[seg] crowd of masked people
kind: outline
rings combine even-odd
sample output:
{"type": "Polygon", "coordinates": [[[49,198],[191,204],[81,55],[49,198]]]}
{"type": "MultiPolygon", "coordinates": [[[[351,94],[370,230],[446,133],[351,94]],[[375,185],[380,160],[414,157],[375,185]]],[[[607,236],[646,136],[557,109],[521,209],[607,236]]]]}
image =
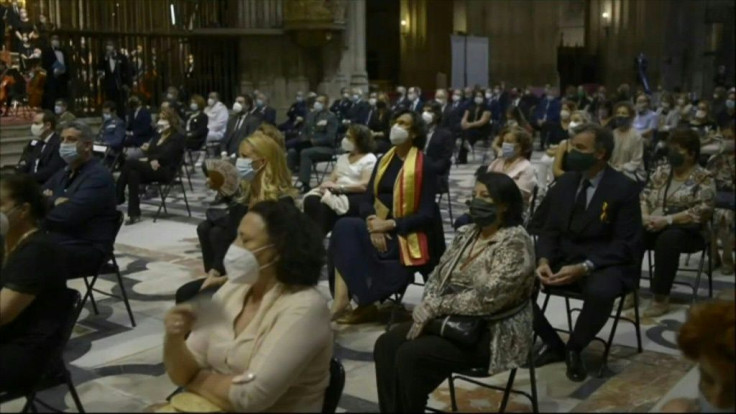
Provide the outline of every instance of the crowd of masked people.
{"type": "MultiPolygon", "coordinates": [[[[564,360],[568,379],[582,382],[588,375],[581,355],[609,319],[615,299],[625,297],[625,307],[632,308],[646,250],[652,251],[656,263],[644,316],[665,316],[681,253],[700,252],[709,243],[725,274],[733,273],[734,92],[717,89],[711,102],[676,93],[630,94],[625,84],[611,97],[600,87],[591,98],[584,88],[570,88],[562,98],[549,85],[538,97],[530,87],[522,90],[501,86],[438,91],[428,100],[417,87],[399,88],[393,101],[387,93],[345,88],[332,103],[325,94],[298,94],[283,123],[274,126],[275,113],[262,93],[240,95],[228,110],[215,91],[181,103],[173,87],[154,117],[136,96],[129,99],[126,119],[119,118],[113,101],[103,105],[103,125],[96,136],[79,120],[60,121],[52,112],[38,112],[30,129],[34,136],[17,168],[19,174],[2,178],[0,209],[9,222],[2,282],[2,338],[0,390],[29,372],[27,361],[51,339],[37,333],[53,325],[50,298],[65,282],[57,270],[48,271],[50,250],[60,255],[66,279],[93,274],[112,248],[119,214],[115,207],[128,202],[128,225],[140,221],[140,194],[145,183],[168,180],[180,173],[183,161],[199,165],[218,196],[197,229],[203,260],[203,276],[177,289],[176,306],[165,317],[164,364],[170,379],[187,393],[229,411],[321,411],[328,380],[333,338],[329,324],[358,324],[377,320],[378,304],[406,291],[418,272],[424,278],[424,294],[408,322],[395,324],[375,342],[374,354],[379,405],[382,412],[424,411],[429,394],[454,371],[479,367],[490,375],[526,364],[531,351],[536,367],[564,360]],[[453,241],[446,247],[437,195],[447,190],[451,163],[464,164],[482,140],[489,143],[468,198],[468,213],[459,219],[453,241]],[[540,287],[546,291],[574,288],[583,298],[583,307],[566,342],[557,334],[534,299],[540,287]],[[333,299],[330,309],[315,288],[326,265],[333,299]],[[316,163],[335,162],[331,173],[312,189],[316,163]],[[543,152],[542,174],[536,174],[530,161],[535,141],[543,152]],[[447,327],[447,317],[465,321],[447,327]],[[542,344],[532,350],[534,334],[542,344]]],[[[713,398],[712,405],[733,408],[733,389],[729,398],[713,398]]]]}

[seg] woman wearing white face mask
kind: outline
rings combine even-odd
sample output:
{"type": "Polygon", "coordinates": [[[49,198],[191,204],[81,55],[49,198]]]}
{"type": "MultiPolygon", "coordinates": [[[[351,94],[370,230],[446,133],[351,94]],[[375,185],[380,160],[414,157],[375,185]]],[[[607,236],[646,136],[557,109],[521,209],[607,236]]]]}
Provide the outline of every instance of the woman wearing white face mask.
{"type": "Polygon", "coordinates": [[[190,98],[189,115],[185,124],[186,149],[190,151],[200,151],[207,137],[208,131],[208,115],[204,112],[205,106],[204,98],[200,95],[195,94],[190,98]]]}
{"type": "Polygon", "coordinates": [[[130,225],[141,221],[139,190],[140,185],[156,181],[167,182],[173,179],[182,160],[184,150],[185,138],[179,131],[179,118],[172,109],[166,109],[159,114],[159,118],[156,124],[157,135],[153,138],[150,144],[145,144],[140,148],[144,151],[145,157],[138,160],[130,160],[125,163],[117,183],[117,192],[118,204],[123,204],[126,200],[124,190],[128,189],[128,219],[125,224],[130,225]]]}
{"type": "Polygon", "coordinates": [[[38,381],[48,362],[48,357],[59,344],[57,327],[62,325],[68,314],[62,301],[66,288],[64,273],[58,269],[63,259],[56,246],[38,226],[45,216],[46,204],[39,185],[29,175],[13,175],[0,178],[0,221],[7,223],[0,236],[5,251],[0,256],[2,267],[0,280],[0,392],[30,387],[38,381]]]}
{"type": "Polygon", "coordinates": [[[325,251],[316,226],[290,202],[265,201],[253,206],[240,223],[236,238],[228,250],[225,263],[230,279],[212,298],[200,307],[180,305],[172,309],[165,318],[164,362],[168,376],[173,382],[226,411],[235,412],[317,412],[321,410],[328,382],[333,339],[329,324],[329,315],[324,298],[315,288],[325,259],[325,251]]]}
{"type": "Polygon", "coordinates": [[[406,287],[416,271],[428,275],[445,249],[441,220],[435,198],[437,181],[436,173],[428,164],[422,151],[426,138],[426,127],[420,115],[404,108],[397,116],[390,133],[390,139],[394,146],[377,163],[368,186],[368,191],[360,208],[361,218],[350,217],[339,220],[333,230],[329,248],[332,264],[329,268],[331,280],[334,272],[334,301],[332,307],[333,318],[339,323],[360,323],[373,320],[377,314],[374,302],[383,300],[406,287]],[[343,318],[343,314],[350,311],[348,291],[356,302],[359,308],[343,318]]]}
{"type": "MultiPolygon", "coordinates": [[[[236,176],[230,176],[217,179],[212,178],[213,171],[208,168],[208,186],[215,188],[227,203],[227,209],[220,208],[207,210],[206,219],[197,226],[197,233],[202,252],[205,277],[188,283],[180,287],[176,293],[176,303],[188,300],[202,290],[211,287],[218,287],[227,281],[227,273],[223,261],[228,248],[235,238],[238,225],[243,217],[253,205],[266,200],[275,200],[286,197],[296,198],[297,192],[291,185],[290,175],[286,166],[282,149],[274,139],[261,132],[257,132],[241,142],[234,170],[221,168],[222,171],[229,171],[236,176]],[[225,192],[225,186],[219,184],[220,180],[229,182],[237,180],[240,186],[234,194],[225,192]]],[[[229,162],[222,159],[216,162],[229,162]]]]}
{"type": "Polygon", "coordinates": [[[474,93],[473,100],[465,111],[461,123],[461,128],[463,132],[463,142],[459,151],[457,162],[459,164],[467,164],[467,154],[474,146],[476,142],[488,140],[490,132],[490,127],[491,111],[484,98],[484,94],[480,89],[474,93]]]}
{"type": "Polygon", "coordinates": [[[339,218],[359,216],[359,205],[365,194],[370,177],[376,162],[376,156],[372,153],[374,142],[370,129],[362,125],[354,124],[349,127],[348,131],[341,144],[344,154],[340,155],[329,179],[308,193],[304,198],[304,210],[307,215],[318,224],[324,237],[330,232],[339,218]]]}

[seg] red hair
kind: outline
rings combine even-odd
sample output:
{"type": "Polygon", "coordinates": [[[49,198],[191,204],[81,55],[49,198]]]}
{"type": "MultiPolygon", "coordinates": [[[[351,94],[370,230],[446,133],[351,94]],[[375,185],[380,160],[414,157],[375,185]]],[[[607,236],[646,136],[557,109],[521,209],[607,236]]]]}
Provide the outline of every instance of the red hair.
{"type": "Polygon", "coordinates": [[[733,381],[736,369],[736,302],[730,301],[713,301],[701,304],[695,305],[691,309],[688,319],[680,329],[677,339],[678,345],[688,359],[696,361],[702,358],[710,360],[717,369],[721,379],[733,381]]]}

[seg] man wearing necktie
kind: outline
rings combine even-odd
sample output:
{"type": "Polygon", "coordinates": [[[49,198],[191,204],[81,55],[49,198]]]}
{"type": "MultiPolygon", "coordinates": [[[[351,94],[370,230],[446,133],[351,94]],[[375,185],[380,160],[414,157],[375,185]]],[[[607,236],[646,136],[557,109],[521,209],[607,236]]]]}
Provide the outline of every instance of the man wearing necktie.
{"type": "Polygon", "coordinates": [[[67,52],[61,47],[61,43],[58,35],[54,34],[50,39],[49,46],[45,48],[42,53],[42,66],[47,74],[44,90],[42,109],[53,110],[56,99],[63,99],[68,100],[69,96],[68,89],[70,71],[69,66],[70,60],[67,52]]]}
{"type": "Polygon", "coordinates": [[[562,341],[536,304],[534,308],[534,330],[544,343],[535,358],[535,366],[566,360],[567,376],[571,381],[582,381],[588,376],[580,354],[609,320],[615,299],[638,287],[643,252],[641,216],[637,183],[607,165],[614,147],[613,135],[608,129],[592,124],[584,124],[571,139],[572,150],[566,157],[571,171],[560,177],[547,195],[549,208],[538,243],[538,267],[536,272],[544,291],[564,290],[582,293],[584,304],[566,345],[562,341]]]}

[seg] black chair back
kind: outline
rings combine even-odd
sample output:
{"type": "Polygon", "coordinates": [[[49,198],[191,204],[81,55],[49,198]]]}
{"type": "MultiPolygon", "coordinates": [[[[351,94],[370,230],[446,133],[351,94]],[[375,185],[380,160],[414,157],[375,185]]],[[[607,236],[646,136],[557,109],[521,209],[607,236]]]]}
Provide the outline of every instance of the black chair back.
{"type": "Polygon", "coordinates": [[[323,404],[322,413],[335,413],[343,391],[345,382],[345,372],[342,364],[340,360],[333,357],[330,362],[330,380],[326,390],[323,404]]]}

